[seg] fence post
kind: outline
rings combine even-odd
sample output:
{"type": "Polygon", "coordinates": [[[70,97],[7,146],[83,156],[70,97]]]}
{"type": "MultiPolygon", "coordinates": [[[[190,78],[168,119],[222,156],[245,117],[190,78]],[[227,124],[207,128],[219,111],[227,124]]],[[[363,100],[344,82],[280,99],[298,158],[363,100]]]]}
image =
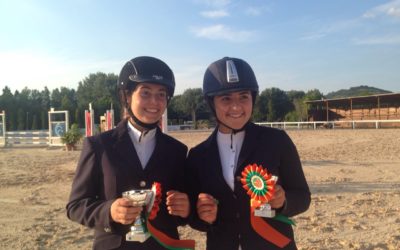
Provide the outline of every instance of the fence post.
{"type": "Polygon", "coordinates": [[[0,115],[0,145],[6,146],[7,145],[6,130],[6,115],[4,109],[0,115]]]}

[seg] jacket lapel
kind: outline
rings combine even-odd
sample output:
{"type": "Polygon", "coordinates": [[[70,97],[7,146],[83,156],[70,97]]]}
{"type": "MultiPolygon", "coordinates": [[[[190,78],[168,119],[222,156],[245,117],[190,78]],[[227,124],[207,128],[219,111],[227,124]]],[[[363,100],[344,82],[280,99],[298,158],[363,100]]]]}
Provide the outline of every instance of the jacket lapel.
{"type": "Polygon", "coordinates": [[[148,173],[152,171],[155,168],[157,168],[157,164],[159,164],[163,162],[164,161],[160,160],[166,158],[163,156],[166,152],[165,151],[168,147],[165,142],[164,133],[163,135],[161,131],[157,126],[156,137],[156,141],[154,150],[146,166],[145,167],[144,172],[148,173]]]}
{"type": "Polygon", "coordinates": [[[208,149],[205,156],[206,160],[206,165],[210,170],[212,175],[217,177],[219,182],[225,184],[223,188],[230,192],[232,191],[228,184],[227,184],[223,175],[223,173],[222,166],[217,142],[217,138],[218,126],[207,140],[206,148],[208,149]]]}
{"type": "Polygon", "coordinates": [[[236,176],[242,172],[246,160],[250,155],[252,151],[253,153],[257,145],[256,141],[257,143],[258,138],[257,137],[258,131],[253,123],[249,123],[246,127],[245,132],[245,136],[241,150],[238,160],[237,165],[235,172],[235,176],[236,176]]]}
{"type": "Polygon", "coordinates": [[[136,175],[143,176],[143,170],[142,166],[130,137],[128,133],[127,125],[127,121],[119,123],[115,132],[115,136],[117,136],[117,140],[114,146],[114,151],[115,149],[116,154],[122,163],[124,173],[131,175],[136,175]]]}

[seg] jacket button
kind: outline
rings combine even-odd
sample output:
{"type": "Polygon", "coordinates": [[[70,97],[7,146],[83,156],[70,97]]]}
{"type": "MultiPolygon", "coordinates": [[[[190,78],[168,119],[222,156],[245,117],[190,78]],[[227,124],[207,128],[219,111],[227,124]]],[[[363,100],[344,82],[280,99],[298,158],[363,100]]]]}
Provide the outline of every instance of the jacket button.
{"type": "Polygon", "coordinates": [[[146,182],[144,181],[140,181],[140,185],[139,183],[140,187],[145,187],[146,186],[146,182]]]}
{"type": "Polygon", "coordinates": [[[236,213],[236,218],[239,219],[240,218],[240,214],[238,213],[236,213]]]}

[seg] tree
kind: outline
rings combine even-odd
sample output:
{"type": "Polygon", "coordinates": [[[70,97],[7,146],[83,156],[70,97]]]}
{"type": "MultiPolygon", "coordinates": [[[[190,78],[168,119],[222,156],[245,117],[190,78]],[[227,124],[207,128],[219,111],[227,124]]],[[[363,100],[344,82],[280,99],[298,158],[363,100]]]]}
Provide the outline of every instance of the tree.
{"type": "Polygon", "coordinates": [[[291,91],[287,91],[286,94],[291,102],[292,102],[297,99],[300,99],[304,98],[305,94],[305,92],[304,91],[290,90],[291,91]]]}
{"type": "Polygon", "coordinates": [[[259,95],[255,102],[253,109],[252,119],[256,122],[261,122],[266,121],[266,116],[265,112],[267,112],[266,108],[265,98],[261,98],[259,95]]]}
{"type": "Polygon", "coordinates": [[[26,123],[25,125],[26,120],[26,116],[24,110],[20,108],[18,109],[17,118],[17,130],[25,130],[26,128],[26,123]]]}
{"type": "Polygon", "coordinates": [[[6,122],[6,126],[7,130],[16,130],[17,128],[17,111],[16,100],[9,87],[5,86],[2,91],[4,91],[3,92],[0,98],[1,100],[0,105],[0,109],[5,111],[7,117],[6,122]]]}
{"type": "Polygon", "coordinates": [[[320,100],[324,97],[322,93],[317,89],[314,89],[307,91],[304,97],[304,100],[307,101],[316,100],[320,100]]]}
{"type": "Polygon", "coordinates": [[[285,120],[288,121],[302,121],[307,120],[307,113],[306,106],[304,102],[304,100],[305,92],[303,91],[291,90],[292,91],[287,91],[286,93],[289,99],[292,104],[292,109],[285,116],[285,120]]]}
{"type": "Polygon", "coordinates": [[[285,115],[293,109],[293,106],[285,92],[277,88],[270,88],[264,90],[260,95],[256,103],[254,111],[254,116],[255,120],[260,121],[284,121],[285,115]]]}
{"type": "Polygon", "coordinates": [[[41,108],[44,110],[48,111],[50,108],[50,102],[51,104],[50,97],[50,92],[46,86],[45,86],[43,91],[40,93],[41,97],[41,108]]]}
{"type": "MultiPolygon", "coordinates": [[[[95,74],[91,74],[78,84],[78,88],[76,93],[77,99],[78,108],[81,110],[89,109],[88,108],[89,103],[92,103],[92,107],[96,110],[96,114],[100,115],[104,113],[113,105],[116,120],[119,121],[120,109],[117,90],[117,82],[118,76],[114,74],[107,74],[100,72],[95,74]]],[[[98,117],[95,118],[99,119],[98,117]]]]}
{"type": "Polygon", "coordinates": [[[74,114],[77,107],[76,93],[74,89],[70,89],[65,87],[61,87],[60,90],[61,101],[60,104],[60,110],[67,110],[69,113],[70,122],[73,123],[75,123],[75,119],[74,114]]]}
{"type": "Polygon", "coordinates": [[[194,124],[195,128],[197,128],[196,116],[196,112],[206,104],[203,97],[202,90],[201,88],[196,88],[192,89],[189,89],[185,90],[180,99],[179,106],[182,112],[191,116],[193,124],[194,124]]]}
{"type": "Polygon", "coordinates": [[[32,130],[36,130],[39,129],[39,125],[38,125],[39,123],[37,117],[37,116],[38,115],[34,114],[32,119],[32,123],[31,128],[32,130]]]}
{"type": "Polygon", "coordinates": [[[41,129],[46,129],[47,131],[48,127],[48,111],[43,110],[42,109],[40,113],[41,129]]]}
{"type": "Polygon", "coordinates": [[[182,95],[174,95],[169,102],[167,109],[168,109],[168,120],[169,120],[174,124],[181,124],[180,121],[182,119],[188,118],[187,117],[184,113],[181,107],[182,97],[182,95]]]}
{"type": "Polygon", "coordinates": [[[78,108],[76,108],[74,116],[75,117],[74,119],[75,123],[79,125],[80,124],[84,124],[84,112],[80,112],[82,111],[78,108]]]}
{"type": "Polygon", "coordinates": [[[48,129],[48,112],[50,109],[51,100],[50,97],[50,92],[46,86],[45,86],[43,91],[40,92],[41,98],[40,97],[41,103],[41,110],[40,115],[41,129],[48,129]]]}
{"type": "Polygon", "coordinates": [[[59,89],[57,88],[55,88],[51,93],[50,103],[51,107],[55,109],[56,110],[60,110],[61,108],[61,101],[62,97],[59,89]]]}

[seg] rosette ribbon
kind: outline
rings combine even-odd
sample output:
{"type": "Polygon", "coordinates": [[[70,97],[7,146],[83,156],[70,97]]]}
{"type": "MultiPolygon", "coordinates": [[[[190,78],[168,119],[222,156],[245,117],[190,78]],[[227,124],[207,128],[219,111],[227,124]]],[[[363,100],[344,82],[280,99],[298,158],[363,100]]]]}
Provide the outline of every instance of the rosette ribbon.
{"type": "MultiPolygon", "coordinates": [[[[250,197],[250,218],[253,229],[263,238],[281,248],[285,247],[286,245],[290,243],[291,239],[282,234],[271,226],[262,218],[254,215],[255,210],[262,205],[269,202],[273,198],[275,191],[275,185],[278,178],[267,172],[261,165],[253,164],[248,164],[242,172],[242,176],[241,181],[245,190],[250,197]]],[[[293,222],[285,216],[279,214],[272,218],[289,224],[293,224],[293,222]]]]}
{"type": "Polygon", "coordinates": [[[195,240],[178,240],[170,237],[153,226],[150,222],[150,220],[154,220],[156,218],[162,198],[161,188],[161,184],[155,181],[152,186],[152,190],[155,196],[153,205],[148,207],[151,208],[147,215],[146,225],[148,230],[152,236],[157,242],[163,246],[168,249],[175,250],[190,250],[195,249],[195,240]]]}

